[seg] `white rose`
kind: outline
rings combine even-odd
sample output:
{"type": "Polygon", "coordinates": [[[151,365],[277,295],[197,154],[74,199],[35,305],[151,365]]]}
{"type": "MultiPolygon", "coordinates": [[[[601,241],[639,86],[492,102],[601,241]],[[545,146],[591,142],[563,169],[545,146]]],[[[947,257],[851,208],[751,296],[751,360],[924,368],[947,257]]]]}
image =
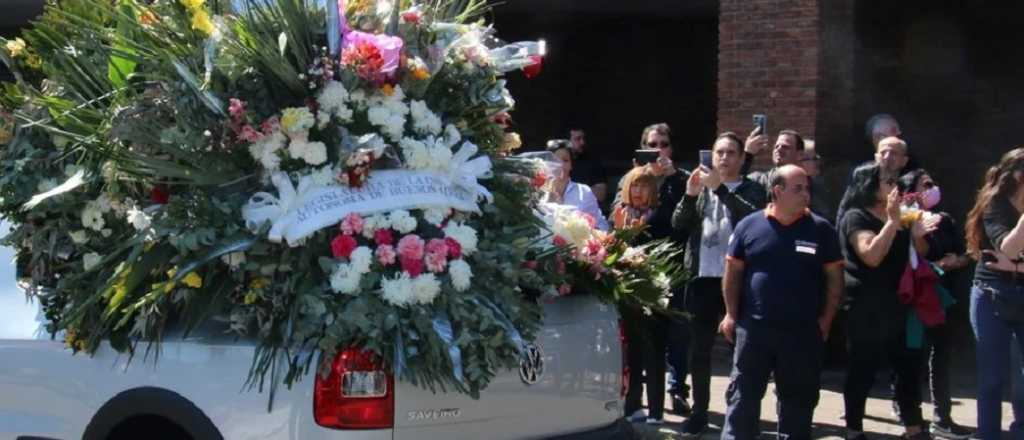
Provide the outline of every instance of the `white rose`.
{"type": "Polygon", "coordinates": [[[462,259],[457,259],[449,262],[448,272],[453,286],[456,291],[464,291],[470,287],[472,275],[471,266],[462,259]]]}
{"type": "Polygon", "coordinates": [[[397,277],[391,279],[387,278],[383,278],[381,282],[381,290],[383,299],[394,306],[401,307],[405,307],[412,303],[414,299],[412,282],[407,273],[403,272],[397,277]]]}
{"type": "Polygon", "coordinates": [[[99,264],[102,259],[102,256],[96,253],[89,252],[83,256],[83,266],[85,271],[90,271],[99,264]]]}
{"type": "Polygon", "coordinates": [[[350,258],[352,270],[360,274],[364,274],[370,272],[370,268],[373,260],[373,252],[369,247],[363,246],[359,246],[351,253],[350,258]]]}
{"type": "Polygon", "coordinates": [[[413,297],[417,303],[424,305],[432,303],[441,290],[441,284],[434,274],[430,273],[425,273],[415,278],[412,283],[413,297]]]}

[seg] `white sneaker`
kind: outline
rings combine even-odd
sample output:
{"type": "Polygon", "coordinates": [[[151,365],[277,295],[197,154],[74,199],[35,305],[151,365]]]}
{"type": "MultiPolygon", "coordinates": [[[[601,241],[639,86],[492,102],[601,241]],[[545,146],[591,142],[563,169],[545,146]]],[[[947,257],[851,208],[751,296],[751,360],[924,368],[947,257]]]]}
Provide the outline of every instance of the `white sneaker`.
{"type": "Polygon", "coordinates": [[[643,409],[639,409],[629,416],[627,417],[627,421],[634,423],[645,422],[647,418],[647,413],[643,409]]]}
{"type": "Polygon", "coordinates": [[[647,418],[646,420],[646,424],[649,425],[662,425],[664,421],[660,418],[647,418]]]}

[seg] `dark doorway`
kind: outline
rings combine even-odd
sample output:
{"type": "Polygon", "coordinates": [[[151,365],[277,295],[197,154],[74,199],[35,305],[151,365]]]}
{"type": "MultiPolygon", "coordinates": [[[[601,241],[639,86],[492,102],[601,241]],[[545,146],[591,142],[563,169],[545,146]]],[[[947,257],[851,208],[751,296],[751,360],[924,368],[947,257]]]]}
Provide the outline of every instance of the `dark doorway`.
{"type": "Polygon", "coordinates": [[[523,0],[510,2],[495,9],[496,26],[505,41],[546,38],[549,50],[541,76],[530,80],[517,73],[510,74],[510,88],[518,103],[513,116],[526,148],[540,149],[549,138],[567,138],[570,126],[587,130],[588,147],[599,154],[611,175],[621,175],[630,164],[633,150],[638,147],[642,128],[651,123],[666,122],[672,127],[675,152],[678,161],[694,163],[698,150],[711,143],[715,131],[718,30],[717,1],[679,2],[687,5],[667,7],[661,1],[607,2],[556,2],[523,0]]]}

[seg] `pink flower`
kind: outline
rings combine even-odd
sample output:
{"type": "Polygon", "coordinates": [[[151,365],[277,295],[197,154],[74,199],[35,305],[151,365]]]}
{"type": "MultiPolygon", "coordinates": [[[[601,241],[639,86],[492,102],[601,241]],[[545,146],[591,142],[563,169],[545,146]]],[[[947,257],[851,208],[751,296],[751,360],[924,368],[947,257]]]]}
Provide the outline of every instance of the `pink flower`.
{"type": "Polygon", "coordinates": [[[562,296],[568,295],[571,291],[572,289],[571,285],[570,285],[566,283],[559,286],[558,291],[558,293],[562,296]]]}
{"type": "Polygon", "coordinates": [[[445,254],[429,253],[425,256],[424,262],[425,260],[426,267],[430,272],[439,273],[444,272],[447,262],[445,254]]]}
{"type": "Polygon", "coordinates": [[[400,257],[400,262],[403,270],[408,273],[411,277],[415,277],[420,275],[423,271],[423,261],[418,258],[414,259],[412,258],[400,257]]]}
{"type": "Polygon", "coordinates": [[[600,265],[607,255],[607,252],[603,245],[596,239],[591,239],[586,242],[582,251],[582,255],[586,257],[589,262],[594,265],[600,265]]]}
{"type": "Polygon", "coordinates": [[[231,98],[229,101],[229,112],[231,116],[237,120],[242,116],[245,111],[245,102],[235,98],[231,98]]]}
{"type": "Polygon", "coordinates": [[[419,11],[415,10],[411,10],[405,12],[401,15],[403,22],[416,25],[420,23],[420,15],[419,11]]]}
{"type": "Polygon", "coordinates": [[[397,248],[398,253],[403,260],[410,259],[421,260],[424,255],[424,241],[419,236],[412,234],[404,236],[398,243],[397,248]]]}
{"type": "Polygon", "coordinates": [[[596,219],[591,215],[587,213],[583,212],[580,213],[587,222],[590,227],[592,229],[596,227],[596,219]]]}
{"type": "Polygon", "coordinates": [[[557,247],[563,247],[567,246],[568,243],[566,239],[558,235],[555,235],[553,239],[553,244],[557,247]]]}
{"type": "Polygon", "coordinates": [[[261,139],[264,135],[256,130],[250,125],[244,125],[238,135],[239,139],[243,140],[247,142],[252,143],[256,142],[261,139]]]}
{"type": "Polygon", "coordinates": [[[261,125],[261,130],[264,134],[268,135],[279,129],[280,125],[279,117],[275,116],[268,119],[264,121],[261,125]]]}
{"type": "Polygon", "coordinates": [[[441,257],[447,257],[449,250],[445,239],[439,239],[435,238],[430,240],[426,245],[425,250],[427,254],[435,254],[441,257]]]}
{"type": "Polygon", "coordinates": [[[343,234],[348,235],[358,234],[362,233],[364,222],[363,218],[358,213],[350,213],[342,220],[341,227],[343,234]]]}
{"type": "Polygon", "coordinates": [[[338,235],[331,243],[332,254],[336,258],[349,258],[351,254],[358,245],[356,241],[353,237],[346,235],[338,235]]]}
{"type": "Polygon", "coordinates": [[[391,230],[387,228],[383,228],[375,230],[374,234],[374,238],[375,242],[379,245],[394,245],[394,239],[393,234],[391,230]]]}
{"type": "Polygon", "coordinates": [[[387,266],[395,263],[396,259],[396,253],[394,247],[390,245],[380,245],[375,252],[379,263],[383,266],[387,266]]]}
{"type": "Polygon", "coordinates": [[[461,258],[462,254],[461,255],[462,249],[461,244],[456,240],[450,237],[446,237],[445,242],[447,246],[449,257],[452,259],[457,259],[461,258]]]}
{"type": "Polygon", "coordinates": [[[538,266],[538,262],[535,260],[527,260],[529,261],[525,261],[522,263],[522,267],[533,270],[536,270],[538,266]]]}
{"type": "Polygon", "coordinates": [[[392,78],[399,66],[401,53],[404,42],[400,37],[369,33],[358,31],[353,31],[345,34],[342,43],[342,64],[354,66],[363,78],[375,82],[381,82],[392,78]]]}

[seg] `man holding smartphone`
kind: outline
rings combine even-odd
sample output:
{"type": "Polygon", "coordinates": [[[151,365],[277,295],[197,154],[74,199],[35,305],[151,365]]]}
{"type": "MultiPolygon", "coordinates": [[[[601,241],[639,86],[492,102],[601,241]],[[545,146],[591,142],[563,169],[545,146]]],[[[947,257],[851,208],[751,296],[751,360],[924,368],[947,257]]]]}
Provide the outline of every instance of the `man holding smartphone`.
{"type": "Polygon", "coordinates": [[[687,180],[685,195],[676,207],[672,217],[672,225],[675,229],[688,232],[684,261],[684,266],[692,277],[686,287],[685,308],[692,316],[690,320],[691,342],[690,372],[692,380],[694,401],[691,415],[682,426],[683,437],[697,437],[707,428],[710,397],[711,354],[719,322],[726,312],[721,290],[727,247],[734,225],[751,213],[763,208],[766,203],[766,191],[761,185],[742,175],[741,170],[745,158],[742,141],[733,133],[726,132],[718,136],[712,150],[712,164],[710,168],[703,165],[696,168],[687,180]]]}

